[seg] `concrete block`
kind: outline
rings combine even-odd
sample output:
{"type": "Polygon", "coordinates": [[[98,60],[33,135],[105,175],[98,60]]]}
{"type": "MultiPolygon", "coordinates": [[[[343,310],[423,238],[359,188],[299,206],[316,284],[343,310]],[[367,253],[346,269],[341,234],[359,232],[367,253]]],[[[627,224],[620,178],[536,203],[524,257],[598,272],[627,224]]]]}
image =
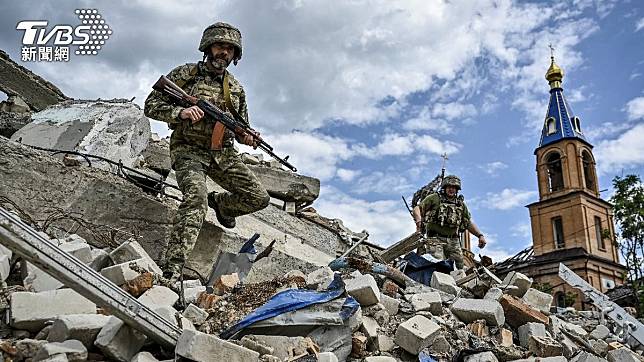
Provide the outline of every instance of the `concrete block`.
{"type": "Polygon", "coordinates": [[[507,291],[508,294],[515,296],[520,298],[524,296],[528,289],[532,286],[533,280],[525,275],[519,272],[511,271],[506,276],[500,286],[502,290],[503,289],[509,286],[513,286],[517,287],[507,291]]]}
{"type": "Polygon", "coordinates": [[[361,327],[362,323],[363,315],[362,309],[363,308],[359,307],[356,312],[347,319],[344,323],[344,325],[350,328],[351,332],[355,332],[361,327]]]}
{"type": "Polygon", "coordinates": [[[435,337],[431,344],[429,348],[430,352],[434,354],[438,354],[449,355],[451,352],[452,348],[450,344],[445,337],[441,334],[439,334],[439,335],[435,337]]]}
{"type": "Polygon", "coordinates": [[[607,358],[609,362],[640,362],[643,360],[639,357],[629,349],[625,347],[621,347],[621,348],[609,351],[607,354],[607,358]]]}
{"type": "Polygon", "coordinates": [[[94,345],[100,349],[104,355],[120,362],[129,362],[135,354],[137,354],[146,341],[146,336],[130,327],[117,318],[112,316],[108,322],[101,330],[97,336],[94,345]]]}
{"type": "Polygon", "coordinates": [[[498,360],[494,354],[490,351],[479,353],[472,355],[468,356],[464,358],[464,362],[498,362],[498,360]]]}
{"type": "Polygon", "coordinates": [[[338,358],[337,357],[334,353],[330,352],[323,352],[318,354],[317,359],[318,362],[338,362],[338,358]]]}
{"type": "Polygon", "coordinates": [[[417,315],[398,325],[394,339],[396,344],[398,345],[408,352],[417,355],[425,348],[431,344],[433,340],[440,332],[440,328],[437,324],[423,316],[417,315]]]}
{"type": "MultiPolygon", "coordinates": [[[[196,279],[192,280],[185,280],[183,281],[183,285],[184,291],[189,288],[197,288],[203,286],[200,280],[196,279]]],[[[178,281],[174,283],[174,287],[178,290],[179,290],[181,286],[181,282],[178,281]]]]}
{"type": "Polygon", "coordinates": [[[130,362],[159,362],[159,360],[154,357],[151,353],[147,352],[139,352],[134,356],[130,362]]]}
{"type": "Polygon", "coordinates": [[[345,281],[345,289],[349,295],[353,297],[363,306],[369,306],[380,302],[380,291],[373,276],[367,274],[351,279],[345,281]]]}
{"type": "Polygon", "coordinates": [[[543,336],[530,336],[528,343],[528,349],[538,357],[546,357],[561,356],[563,353],[563,346],[557,341],[552,338],[543,336]]]}
{"type": "Polygon", "coordinates": [[[204,286],[198,286],[200,287],[196,287],[184,289],[184,296],[186,303],[191,303],[196,304],[199,294],[206,291],[206,287],[204,286]]]}
{"type": "Polygon", "coordinates": [[[80,314],[96,314],[96,305],[81,295],[70,289],[60,289],[60,290],[40,292],[41,293],[21,292],[14,292],[11,298],[10,313],[11,317],[10,322],[11,326],[17,329],[24,329],[34,332],[42,329],[47,321],[52,320],[61,315],[80,314]]]}
{"type": "Polygon", "coordinates": [[[186,318],[196,325],[200,325],[204,323],[207,318],[209,314],[204,310],[200,308],[193,304],[189,304],[185,309],[182,314],[186,318]]]}
{"type": "Polygon", "coordinates": [[[606,354],[608,350],[608,345],[605,341],[600,339],[601,340],[592,340],[591,339],[590,344],[594,352],[598,355],[602,356],[606,354]]]}
{"type": "Polygon", "coordinates": [[[67,362],[70,360],[68,360],[66,355],[62,353],[60,353],[45,359],[39,360],[39,362],[67,362]]]}
{"type": "Polygon", "coordinates": [[[273,350],[272,355],[277,357],[282,361],[289,359],[293,355],[298,355],[306,353],[309,343],[313,340],[300,336],[292,337],[277,335],[252,335],[252,338],[257,342],[273,350]]]}
{"type": "Polygon", "coordinates": [[[100,331],[108,322],[111,317],[99,314],[81,314],[79,315],[72,315],[60,316],[55,319],[47,336],[48,342],[63,342],[67,340],[78,340],[87,348],[91,348],[94,344],[96,337],[100,331]]]}
{"type": "Polygon", "coordinates": [[[380,326],[379,325],[373,318],[369,317],[364,317],[362,321],[362,325],[360,329],[360,331],[364,333],[366,337],[370,340],[372,340],[377,337],[379,330],[380,326]]]}
{"type": "Polygon", "coordinates": [[[400,303],[399,299],[393,298],[383,293],[381,293],[380,302],[385,308],[387,312],[390,316],[397,315],[398,311],[400,303]]]}
{"type": "MultiPolygon", "coordinates": [[[[152,259],[142,246],[134,239],[129,239],[121,244],[110,253],[110,257],[112,261],[115,265],[124,263],[140,259],[147,259],[152,260],[152,259]]],[[[159,269],[156,271],[151,271],[155,273],[161,274],[161,270],[159,269]]]]}
{"type": "Polygon", "coordinates": [[[89,266],[94,270],[99,272],[103,269],[111,265],[111,260],[108,252],[102,249],[95,249],[91,250],[91,256],[92,260],[90,261],[89,266]]]}
{"type": "Polygon", "coordinates": [[[499,302],[502,305],[507,323],[514,328],[516,328],[529,322],[536,322],[538,323],[549,324],[549,320],[547,316],[523,302],[518,298],[508,295],[503,295],[499,302]]]}
{"type": "Polygon", "coordinates": [[[259,353],[218,338],[212,335],[190,330],[184,330],[178,341],[175,352],[179,356],[199,362],[224,361],[229,362],[247,362],[258,361],[259,357],[259,353]]]}
{"type": "Polygon", "coordinates": [[[436,292],[430,292],[426,293],[416,294],[411,297],[411,302],[412,306],[416,312],[423,311],[430,311],[434,315],[438,316],[442,314],[442,303],[440,293],[436,292]]]}
{"type": "Polygon", "coordinates": [[[530,306],[547,315],[551,314],[550,313],[550,308],[553,300],[553,296],[549,294],[539,291],[533,288],[529,288],[522,298],[522,301],[530,306]]]}
{"type": "Polygon", "coordinates": [[[528,349],[529,340],[530,336],[534,336],[545,337],[546,335],[546,328],[544,324],[540,323],[529,322],[521,326],[517,329],[519,341],[521,346],[528,349]]]}
{"type": "Polygon", "coordinates": [[[483,299],[476,299],[460,298],[455,302],[453,303],[450,309],[462,322],[469,323],[483,318],[488,324],[496,326],[502,326],[505,322],[506,318],[504,314],[504,310],[499,302],[493,300],[483,299]]]}
{"type": "Polygon", "coordinates": [[[143,304],[151,308],[159,307],[164,306],[172,306],[179,300],[179,295],[167,287],[157,285],[148,290],[137,299],[143,304]]]}
{"type": "Polygon", "coordinates": [[[35,292],[53,291],[63,287],[64,284],[37,267],[32,264],[25,261],[22,261],[21,267],[23,268],[22,272],[23,276],[26,271],[26,275],[23,280],[23,285],[29,288],[35,292]]]}
{"type": "Polygon", "coordinates": [[[59,248],[75,257],[83,263],[88,264],[92,261],[92,255],[90,245],[83,241],[84,242],[77,242],[77,241],[60,244],[59,248]]]}
{"type": "Polygon", "coordinates": [[[154,311],[160,316],[176,326],[184,330],[196,330],[196,329],[190,320],[180,314],[177,310],[170,306],[162,306],[154,308],[154,311]]]}
{"type": "Polygon", "coordinates": [[[321,290],[325,290],[334,279],[334,272],[327,266],[325,266],[320,268],[313,271],[306,276],[306,282],[307,288],[321,290]]]}
{"type": "Polygon", "coordinates": [[[132,280],[140,274],[130,268],[130,263],[135,263],[139,267],[149,272],[160,274],[158,271],[161,269],[150,259],[136,259],[138,260],[123,263],[108,267],[101,270],[102,275],[116,284],[121,285],[128,281],[132,280]]]}
{"type": "Polygon", "coordinates": [[[239,277],[237,273],[233,273],[228,275],[222,275],[218,277],[213,286],[214,294],[218,295],[222,295],[232,290],[240,281],[239,277]]]}
{"type": "Polygon", "coordinates": [[[604,325],[599,324],[590,334],[591,337],[598,340],[602,340],[606,338],[610,335],[610,330],[604,325]]]}
{"type": "Polygon", "coordinates": [[[567,322],[563,322],[562,321],[561,326],[570,332],[574,333],[579,336],[581,337],[585,337],[589,334],[588,333],[582,326],[575,324],[567,322]]]}
{"type": "Polygon", "coordinates": [[[451,275],[438,272],[433,272],[432,277],[430,284],[431,287],[452,295],[456,295],[460,289],[456,284],[455,280],[451,275]]]}
{"type": "Polygon", "coordinates": [[[86,361],[88,357],[88,350],[80,341],[71,339],[63,342],[55,342],[44,344],[36,354],[33,361],[41,361],[59,354],[65,355],[68,361],[72,362],[81,361],[86,361]]]}

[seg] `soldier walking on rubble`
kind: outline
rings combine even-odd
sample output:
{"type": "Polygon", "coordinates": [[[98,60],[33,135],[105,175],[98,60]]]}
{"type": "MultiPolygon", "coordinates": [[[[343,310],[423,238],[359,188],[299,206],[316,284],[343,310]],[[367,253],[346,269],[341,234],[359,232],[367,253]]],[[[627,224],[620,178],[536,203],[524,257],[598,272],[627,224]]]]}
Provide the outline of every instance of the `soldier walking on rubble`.
{"type": "MultiPolygon", "coordinates": [[[[235,227],[235,217],[251,213],[265,208],[269,202],[269,195],[258,179],[241,160],[233,146],[234,138],[240,143],[257,147],[257,143],[252,136],[236,137],[233,132],[226,130],[222,149],[216,149],[211,141],[216,121],[204,117],[204,112],[196,106],[185,108],[172,105],[167,98],[157,91],[153,91],[145,101],[144,113],[148,117],[166,122],[173,131],[170,142],[170,152],[172,167],[175,171],[178,184],[184,198],[178,209],[168,246],[161,257],[160,264],[166,277],[175,280],[180,276],[181,269],[195,244],[209,206],[214,209],[217,219],[222,226],[229,228],[235,227]],[[206,175],[228,191],[221,193],[207,193],[206,175]]],[[[190,95],[209,101],[233,117],[249,126],[245,93],[243,87],[226,69],[232,61],[236,66],[242,55],[241,33],[238,29],[226,23],[218,22],[204,29],[198,50],[204,53],[202,61],[178,66],[166,76],[190,95]]]]}
{"type": "Polygon", "coordinates": [[[459,237],[460,233],[466,230],[478,237],[479,248],[483,248],[486,244],[485,237],[473,221],[462,196],[457,194],[461,187],[461,180],[455,175],[444,176],[439,193],[433,193],[425,197],[413,210],[413,216],[416,224],[416,228],[419,233],[425,232],[427,240],[425,246],[420,248],[419,253],[423,254],[430,248],[434,246],[442,246],[444,258],[454,260],[458,269],[463,269],[463,255],[459,237]]]}

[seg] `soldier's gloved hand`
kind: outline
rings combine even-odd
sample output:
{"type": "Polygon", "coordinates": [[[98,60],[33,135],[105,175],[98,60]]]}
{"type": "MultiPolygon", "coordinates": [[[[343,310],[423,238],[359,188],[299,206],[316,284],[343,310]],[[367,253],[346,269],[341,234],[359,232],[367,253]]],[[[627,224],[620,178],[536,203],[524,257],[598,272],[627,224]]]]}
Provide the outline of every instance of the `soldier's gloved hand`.
{"type": "Polygon", "coordinates": [[[421,221],[417,221],[415,222],[416,228],[416,232],[423,234],[422,233],[422,223],[421,221]]]}
{"type": "Polygon", "coordinates": [[[481,234],[478,239],[478,245],[481,249],[485,247],[486,243],[485,236],[481,234]]]}
{"type": "Polygon", "coordinates": [[[197,122],[204,116],[204,112],[197,106],[191,106],[191,107],[183,109],[179,114],[179,118],[183,120],[189,120],[193,123],[197,122]]]}
{"type": "Polygon", "coordinates": [[[243,144],[251,146],[256,149],[258,147],[259,143],[261,140],[260,133],[252,129],[248,131],[254,135],[248,134],[244,135],[240,140],[243,144]]]}

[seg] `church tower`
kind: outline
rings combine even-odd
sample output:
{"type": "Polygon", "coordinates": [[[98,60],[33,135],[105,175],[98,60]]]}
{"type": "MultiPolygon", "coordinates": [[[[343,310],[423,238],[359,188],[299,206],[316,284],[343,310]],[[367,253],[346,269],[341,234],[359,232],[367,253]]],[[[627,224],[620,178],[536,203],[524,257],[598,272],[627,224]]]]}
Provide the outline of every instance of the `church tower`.
{"type": "MultiPolygon", "coordinates": [[[[550,85],[550,97],[539,144],[535,151],[539,201],[527,206],[530,212],[533,243],[534,259],[525,273],[534,278],[536,283],[551,285],[555,300],[553,304],[563,306],[566,292],[579,293],[558,279],[558,263],[562,262],[602,292],[622,283],[625,268],[619,262],[611,204],[600,198],[593,147],[584,135],[580,118],[574,114],[564,95],[562,84],[564,73],[551,56],[551,63],[545,77],[550,85]]],[[[575,302],[576,308],[584,308],[582,295],[578,295],[575,302]]]]}

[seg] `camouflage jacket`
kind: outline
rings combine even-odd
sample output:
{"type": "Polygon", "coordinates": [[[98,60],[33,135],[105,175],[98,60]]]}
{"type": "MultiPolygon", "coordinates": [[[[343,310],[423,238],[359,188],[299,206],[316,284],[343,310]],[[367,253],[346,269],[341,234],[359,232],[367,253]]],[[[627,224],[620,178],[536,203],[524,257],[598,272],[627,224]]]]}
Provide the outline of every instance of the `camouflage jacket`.
{"type": "MultiPolygon", "coordinates": [[[[234,135],[232,131],[227,130],[223,142],[224,148],[218,151],[209,149],[214,125],[214,121],[206,118],[194,124],[189,121],[179,119],[179,114],[183,107],[173,105],[160,92],[153,90],[147,98],[145,102],[144,112],[147,117],[166,122],[173,131],[170,142],[170,154],[173,166],[177,158],[189,158],[197,160],[205,164],[215,161],[222,169],[226,169],[230,159],[237,154],[233,147],[234,135]]],[[[203,62],[183,64],[172,70],[167,77],[191,95],[209,101],[232,116],[226,105],[222,87],[223,76],[215,74],[209,70],[203,62]]],[[[244,90],[240,83],[228,72],[229,85],[231,102],[244,122],[249,126],[246,99],[244,90]]]]}
{"type": "Polygon", "coordinates": [[[461,232],[467,229],[470,224],[471,216],[462,196],[458,196],[453,200],[448,199],[443,193],[432,193],[423,199],[419,205],[428,236],[456,237],[461,232]]]}

